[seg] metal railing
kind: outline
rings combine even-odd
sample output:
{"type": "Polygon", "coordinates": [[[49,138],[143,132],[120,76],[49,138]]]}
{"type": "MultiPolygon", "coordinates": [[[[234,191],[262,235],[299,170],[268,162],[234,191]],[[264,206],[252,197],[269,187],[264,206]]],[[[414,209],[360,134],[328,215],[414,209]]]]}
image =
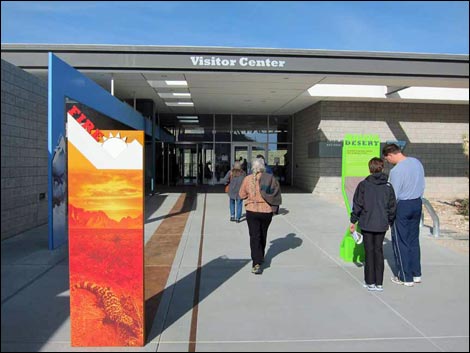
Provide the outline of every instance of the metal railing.
{"type": "MultiPolygon", "coordinates": [[[[429,213],[433,221],[432,234],[434,237],[438,238],[440,235],[440,223],[439,218],[437,214],[431,204],[426,198],[422,198],[422,200],[423,204],[429,213]]],[[[424,224],[424,213],[423,211],[421,219],[420,226],[421,228],[424,224]]]]}

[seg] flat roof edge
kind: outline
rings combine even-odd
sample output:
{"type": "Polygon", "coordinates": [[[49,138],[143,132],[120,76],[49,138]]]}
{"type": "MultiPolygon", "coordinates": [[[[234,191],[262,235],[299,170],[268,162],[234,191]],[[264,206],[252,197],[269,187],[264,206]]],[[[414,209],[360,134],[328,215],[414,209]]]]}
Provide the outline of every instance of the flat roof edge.
{"type": "Polygon", "coordinates": [[[130,52],[135,53],[144,52],[167,53],[203,53],[210,54],[243,55],[258,54],[292,56],[324,56],[386,58],[403,59],[456,60],[469,61],[469,54],[445,54],[423,53],[395,52],[363,51],[332,50],[316,49],[287,49],[265,48],[250,48],[222,47],[210,46],[206,47],[198,46],[168,46],[136,45],[70,44],[38,44],[16,43],[1,43],[1,51],[74,51],[78,52],[83,51],[112,52],[130,52]]]}

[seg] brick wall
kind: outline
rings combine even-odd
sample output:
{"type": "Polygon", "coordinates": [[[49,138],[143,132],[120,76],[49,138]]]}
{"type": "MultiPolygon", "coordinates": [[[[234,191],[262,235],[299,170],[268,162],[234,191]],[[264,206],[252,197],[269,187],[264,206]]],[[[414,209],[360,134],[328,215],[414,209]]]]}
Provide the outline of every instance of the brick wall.
{"type": "Polygon", "coordinates": [[[47,83],[3,60],[1,64],[1,189],[1,240],[7,238],[28,229],[48,222],[47,201],[48,160],[47,139],[47,83]],[[44,193],[45,198],[40,199],[40,193],[44,193]]]}
{"type": "Polygon", "coordinates": [[[426,186],[425,197],[457,198],[468,197],[468,161],[462,152],[462,137],[469,129],[469,105],[398,103],[340,102],[325,101],[317,103],[294,116],[294,151],[295,171],[294,184],[315,194],[341,193],[341,158],[309,158],[307,151],[308,144],[317,141],[329,141],[342,140],[346,133],[361,134],[377,134],[383,144],[388,140],[406,140],[405,154],[416,157],[422,161],[426,175],[426,186]]]}

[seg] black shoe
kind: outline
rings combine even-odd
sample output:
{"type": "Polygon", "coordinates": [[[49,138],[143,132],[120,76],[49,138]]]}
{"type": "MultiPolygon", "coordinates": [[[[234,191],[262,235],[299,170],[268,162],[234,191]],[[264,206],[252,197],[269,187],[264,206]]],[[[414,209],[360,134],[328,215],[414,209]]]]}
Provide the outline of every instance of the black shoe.
{"type": "Polygon", "coordinates": [[[240,219],[237,219],[236,222],[239,223],[241,222],[240,219]]]}
{"type": "Polygon", "coordinates": [[[235,219],[236,218],[232,217],[231,216],[230,221],[235,221],[235,219]]]}

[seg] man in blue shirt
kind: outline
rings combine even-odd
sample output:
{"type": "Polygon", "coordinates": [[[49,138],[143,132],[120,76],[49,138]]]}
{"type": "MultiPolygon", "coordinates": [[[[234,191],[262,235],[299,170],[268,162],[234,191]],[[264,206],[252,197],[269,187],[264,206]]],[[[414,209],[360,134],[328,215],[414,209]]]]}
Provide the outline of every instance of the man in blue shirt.
{"type": "Polygon", "coordinates": [[[396,276],[391,279],[393,283],[402,284],[408,287],[412,287],[416,283],[421,283],[421,277],[420,250],[419,237],[419,226],[421,218],[422,208],[422,197],[424,193],[425,184],[424,169],[421,163],[418,159],[404,155],[396,144],[388,144],[381,150],[385,160],[391,164],[395,165],[390,172],[389,181],[392,185],[395,191],[397,201],[396,218],[392,230],[392,243],[396,265],[396,276]]]}

